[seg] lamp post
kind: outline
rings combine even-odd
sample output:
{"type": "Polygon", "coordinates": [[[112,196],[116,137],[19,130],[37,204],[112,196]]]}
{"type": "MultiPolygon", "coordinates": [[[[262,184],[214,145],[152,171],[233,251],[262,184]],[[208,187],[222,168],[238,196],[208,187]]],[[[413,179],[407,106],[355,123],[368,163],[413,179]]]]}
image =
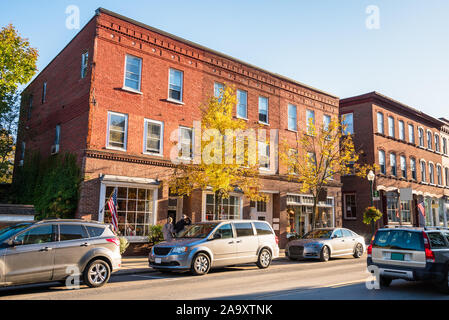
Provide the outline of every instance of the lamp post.
{"type": "MultiPolygon", "coordinates": [[[[374,206],[373,201],[373,184],[375,179],[375,175],[373,171],[371,169],[367,175],[367,178],[370,184],[370,196],[371,206],[374,206]]],[[[372,233],[374,236],[375,228],[374,221],[373,219],[371,223],[372,225],[372,233]]]]}

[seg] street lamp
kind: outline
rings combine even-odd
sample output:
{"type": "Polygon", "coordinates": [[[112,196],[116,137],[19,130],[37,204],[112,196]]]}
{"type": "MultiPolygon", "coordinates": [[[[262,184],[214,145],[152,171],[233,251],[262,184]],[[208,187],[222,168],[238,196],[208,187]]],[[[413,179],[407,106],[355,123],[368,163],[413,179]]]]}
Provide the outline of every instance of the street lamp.
{"type": "MultiPolygon", "coordinates": [[[[373,183],[375,179],[375,175],[373,171],[371,169],[367,175],[367,178],[370,184],[370,194],[371,206],[374,206],[373,201],[373,183]]],[[[372,225],[372,233],[374,236],[375,228],[374,221],[373,219],[371,223],[372,225]]]]}

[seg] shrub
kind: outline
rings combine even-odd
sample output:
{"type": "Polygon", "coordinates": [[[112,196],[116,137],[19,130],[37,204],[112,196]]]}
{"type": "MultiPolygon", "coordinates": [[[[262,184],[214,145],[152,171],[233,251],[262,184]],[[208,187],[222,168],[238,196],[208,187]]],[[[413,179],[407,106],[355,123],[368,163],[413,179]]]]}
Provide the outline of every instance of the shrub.
{"type": "Polygon", "coordinates": [[[129,241],[124,237],[119,237],[120,243],[120,254],[123,254],[125,252],[129,245],[129,241]]]}
{"type": "Polygon", "coordinates": [[[164,239],[162,231],[162,226],[160,225],[151,225],[149,229],[148,238],[150,243],[156,244],[163,241],[164,239]]]}

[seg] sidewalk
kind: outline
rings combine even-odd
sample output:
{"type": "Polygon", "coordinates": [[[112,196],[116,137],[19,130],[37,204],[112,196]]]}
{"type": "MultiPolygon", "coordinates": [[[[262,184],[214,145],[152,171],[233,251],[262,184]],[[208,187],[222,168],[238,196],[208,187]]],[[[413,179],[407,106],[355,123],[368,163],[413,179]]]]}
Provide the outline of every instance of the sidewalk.
{"type": "MultiPolygon", "coordinates": [[[[157,272],[157,271],[149,267],[148,262],[148,256],[137,256],[135,257],[122,257],[122,265],[121,269],[111,275],[114,276],[134,274],[153,272],[157,272]]],[[[278,260],[285,258],[285,250],[281,249],[278,260]]]]}

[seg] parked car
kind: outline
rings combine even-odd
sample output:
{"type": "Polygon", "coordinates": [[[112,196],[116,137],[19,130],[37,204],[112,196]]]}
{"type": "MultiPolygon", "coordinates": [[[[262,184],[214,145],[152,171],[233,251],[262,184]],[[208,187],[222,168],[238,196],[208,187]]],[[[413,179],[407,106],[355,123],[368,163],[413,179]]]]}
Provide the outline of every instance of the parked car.
{"type": "Polygon", "coordinates": [[[57,219],[28,223],[23,223],[8,227],[0,230],[0,285],[5,286],[55,281],[64,282],[70,276],[80,276],[86,285],[90,287],[99,287],[107,283],[112,272],[121,267],[120,241],[108,225],[102,223],[79,220],[67,220],[57,219]]]}
{"type": "Polygon", "coordinates": [[[306,234],[300,239],[290,241],[287,245],[285,251],[286,256],[291,260],[306,259],[318,259],[321,261],[327,261],[332,257],[352,255],[356,258],[360,258],[362,256],[366,249],[365,241],[363,237],[348,229],[342,228],[319,228],[321,229],[316,229],[306,234]]]}
{"type": "Polygon", "coordinates": [[[208,273],[211,268],[250,263],[255,263],[260,268],[268,268],[273,258],[277,258],[279,254],[278,240],[271,226],[266,221],[237,220],[239,221],[216,221],[196,223],[188,226],[170,241],[158,244],[153,247],[149,256],[149,264],[152,268],[162,271],[189,270],[195,275],[203,275],[208,273]]]}
{"type": "Polygon", "coordinates": [[[449,280],[448,276],[449,264],[449,230],[445,229],[428,227],[424,228],[411,228],[402,227],[398,228],[389,228],[379,229],[376,233],[367,251],[368,255],[367,262],[368,266],[374,266],[378,267],[380,287],[388,287],[394,279],[403,279],[412,281],[417,280],[426,280],[434,282],[444,293],[449,293],[449,280]]]}

